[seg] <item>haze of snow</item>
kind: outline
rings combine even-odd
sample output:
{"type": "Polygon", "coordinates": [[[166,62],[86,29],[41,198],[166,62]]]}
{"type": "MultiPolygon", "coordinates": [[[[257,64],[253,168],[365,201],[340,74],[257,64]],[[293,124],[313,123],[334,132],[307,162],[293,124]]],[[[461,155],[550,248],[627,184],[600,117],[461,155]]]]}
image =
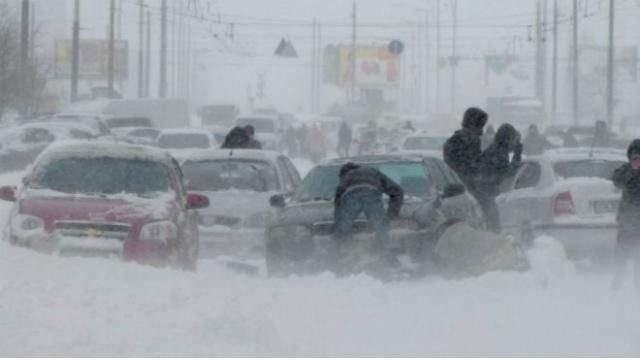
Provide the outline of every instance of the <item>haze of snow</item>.
{"type": "MultiPolygon", "coordinates": [[[[275,279],[255,278],[234,273],[215,263],[205,263],[197,273],[164,270],[107,260],[52,257],[0,243],[0,356],[393,356],[640,356],[640,310],[638,293],[629,283],[616,293],[609,289],[610,277],[599,275],[578,275],[566,259],[561,244],[549,238],[540,238],[529,253],[534,269],[524,274],[500,272],[464,280],[453,281],[431,278],[416,282],[386,284],[363,275],[339,279],[330,274],[301,278],[275,279]]],[[[11,204],[0,201],[0,227],[6,220],[11,204]]],[[[18,174],[11,179],[2,176],[3,183],[15,183],[18,174]]]]}

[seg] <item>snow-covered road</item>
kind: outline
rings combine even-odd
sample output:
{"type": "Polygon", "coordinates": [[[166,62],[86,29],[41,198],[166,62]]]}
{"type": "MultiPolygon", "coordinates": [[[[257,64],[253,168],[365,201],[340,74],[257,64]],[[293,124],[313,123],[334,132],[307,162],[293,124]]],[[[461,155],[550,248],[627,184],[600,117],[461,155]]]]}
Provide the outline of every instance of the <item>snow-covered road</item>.
{"type": "MultiPolygon", "coordinates": [[[[577,275],[564,257],[562,247],[552,239],[540,238],[532,252],[533,270],[525,274],[495,273],[469,280],[449,281],[434,278],[412,283],[385,284],[364,276],[338,279],[329,274],[308,278],[274,279],[254,278],[234,273],[219,266],[204,266],[196,273],[162,270],[106,260],[50,257],[0,244],[0,356],[365,356],[623,356],[640,356],[640,296],[630,284],[616,292],[609,290],[609,279],[601,275],[577,275]]],[[[0,202],[0,226],[4,225],[10,204],[0,202]]],[[[16,175],[11,178],[2,177],[2,185],[20,178],[16,175]]]]}

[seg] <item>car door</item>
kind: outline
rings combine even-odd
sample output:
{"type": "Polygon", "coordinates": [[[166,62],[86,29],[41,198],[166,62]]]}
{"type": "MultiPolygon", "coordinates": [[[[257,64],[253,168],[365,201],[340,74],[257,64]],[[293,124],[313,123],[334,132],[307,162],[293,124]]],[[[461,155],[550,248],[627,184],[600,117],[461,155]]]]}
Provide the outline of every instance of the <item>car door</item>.
{"type": "Polygon", "coordinates": [[[543,168],[540,162],[536,161],[525,161],[511,184],[511,189],[499,196],[496,200],[499,210],[501,225],[504,230],[513,230],[518,231],[523,225],[532,223],[538,218],[541,205],[543,200],[538,194],[538,186],[541,181],[543,168]]]}

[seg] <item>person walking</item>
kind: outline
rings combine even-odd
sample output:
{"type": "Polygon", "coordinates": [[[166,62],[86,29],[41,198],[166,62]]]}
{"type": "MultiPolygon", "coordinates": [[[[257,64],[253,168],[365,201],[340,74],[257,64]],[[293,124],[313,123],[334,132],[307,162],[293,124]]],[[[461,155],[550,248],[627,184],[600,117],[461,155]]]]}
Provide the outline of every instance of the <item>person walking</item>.
{"type": "Polygon", "coordinates": [[[515,176],[521,164],[521,159],[523,150],[523,146],[520,141],[520,135],[516,129],[510,124],[503,124],[498,129],[494,141],[485,152],[482,153],[478,172],[475,182],[475,186],[472,191],[479,203],[484,213],[487,230],[497,233],[501,231],[498,208],[497,209],[496,198],[500,192],[500,185],[506,178],[515,176]],[[510,153],[513,152],[513,157],[510,161],[510,153]]]}
{"type": "Polygon", "coordinates": [[[616,289],[620,287],[627,273],[629,262],[632,262],[635,269],[635,285],[640,288],[640,170],[640,139],[635,139],[630,144],[627,151],[629,162],[621,166],[615,170],[612,179],[615,186],[623,192],[616,219],[618,226],[617,240],[615,254],[615,266],[616,268],[613,285],[616,289]]]}
{"type": "Polygon", "coordinates": [[[397,260],[390,250],[389,220],[396,218],[399,214],[403,203],[404,195],[403,189],[391,179],[378,170],[370,167],[362,166],[352,163],[347,163],[339,169],[339,183],[335,190],[334,203],[334,219],[335,231],[334,235],[338,246],[338,257],[340,257],[340,248],[351,239],[352,229],[355,220],[362,212],[366,217],[369,225],[376,235],[376,239],[384,249],[382,257],[389,265],[397,265],[397,260]],[[388,207],[385,213],[382,195],[386,193],[389,197],[388,207]]]}
{"type": "Polygon", "coordinates": [[[349,155],[353,136],[351,127],[347,123],[346,121],[343,121],[340,126],[338,133],[338,143],[337,152],[339,156],[348,157],[349,155]]]}

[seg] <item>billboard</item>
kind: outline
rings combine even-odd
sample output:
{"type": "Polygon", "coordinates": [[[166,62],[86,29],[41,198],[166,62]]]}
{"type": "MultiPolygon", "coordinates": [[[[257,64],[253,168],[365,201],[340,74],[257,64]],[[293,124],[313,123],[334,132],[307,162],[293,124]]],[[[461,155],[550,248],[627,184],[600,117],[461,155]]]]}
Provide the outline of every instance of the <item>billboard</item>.
{"type": "MultiPolygon", "coordinates": [[[[392,87],[399,86],[400,82],[400,60],[399,56],[390,53],[387,46],[358,46],[356,49],[356,81],[359,86],[370,87],[392,87]]],[[[324,55],[324,79],[326,83],[334,84],[338,86],[343,87],[349,84],[351,80],[352,68],[352,51],[351,46],[337,45],[330,45],[325,48],[324,55]]]]}
{"type": "MultiPolygon", "coordinates": [[[[108,76],[108,40],[80,40],[79,53],[79,79],[106,80],[108,76]]],[[[58,78],[71,78],[72,51],[72,40],[55,40],[55,76],[58,78]]],[[[126,80],[128,77],[128,42],[123,40],[116,40],[114,43],[114,78],[120,80],[126,80]]]]}

